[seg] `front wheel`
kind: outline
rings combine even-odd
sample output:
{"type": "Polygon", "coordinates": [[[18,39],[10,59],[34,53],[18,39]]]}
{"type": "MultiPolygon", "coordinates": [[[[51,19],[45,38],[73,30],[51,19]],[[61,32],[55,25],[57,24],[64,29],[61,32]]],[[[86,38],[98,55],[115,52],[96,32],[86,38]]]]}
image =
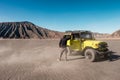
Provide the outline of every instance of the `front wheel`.
{"type": "Polygon", "coordinates": [[[92,62],[96,61],[97,57],[97,54],[95,50],[93,49],[86,49],[84,55],[85,53],[85,58],[91,62],[92,62]]]}

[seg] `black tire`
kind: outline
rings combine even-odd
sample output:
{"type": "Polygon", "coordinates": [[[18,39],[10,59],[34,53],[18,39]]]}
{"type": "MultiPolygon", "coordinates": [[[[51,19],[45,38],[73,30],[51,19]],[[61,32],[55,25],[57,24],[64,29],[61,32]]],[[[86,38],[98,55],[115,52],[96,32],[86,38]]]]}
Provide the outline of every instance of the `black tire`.
{"type": "Polygon", "coordinates": [[[93,62],[97,60],[97,54],[95,50],[93,49],[86,49],[84,55],[85,53],[85,58],[91,62],[93,62]]]}

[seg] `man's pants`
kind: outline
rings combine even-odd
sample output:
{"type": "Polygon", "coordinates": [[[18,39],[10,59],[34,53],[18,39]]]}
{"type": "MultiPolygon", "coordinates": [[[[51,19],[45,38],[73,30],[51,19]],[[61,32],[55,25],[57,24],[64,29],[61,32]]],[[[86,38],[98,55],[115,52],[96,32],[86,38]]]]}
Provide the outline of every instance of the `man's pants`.
{"type": "Polygon", "coordinates": [[[67,60],[67,59],[68,47],[64,47],[66,48],[61,48],[60,61],[61,59],[63,54],[65,54],[65,60],[67,60]]]}

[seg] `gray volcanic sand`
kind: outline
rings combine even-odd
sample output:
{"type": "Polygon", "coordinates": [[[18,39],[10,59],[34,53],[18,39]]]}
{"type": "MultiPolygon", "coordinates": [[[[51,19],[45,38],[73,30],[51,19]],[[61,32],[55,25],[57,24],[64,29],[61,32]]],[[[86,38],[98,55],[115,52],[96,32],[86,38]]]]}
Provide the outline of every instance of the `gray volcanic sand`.
{"type": "Polygon", "coordinates": [[[114,61],[110,62],[109,60],[101,60],[97,62],[90,62],[84,59],[85,58],[79,55],[72,56],[68,56],[68,62],[64,61],[64,55],[62,61],[57,61],[57,57],[58,58],[60,53],[60,49],[58,46],[59,40],[0,40],[0,80],[120,80],[120,40],[105,40],[107,41],[109,45],[109,49],[115,52],[113,56],[114,61]]]}

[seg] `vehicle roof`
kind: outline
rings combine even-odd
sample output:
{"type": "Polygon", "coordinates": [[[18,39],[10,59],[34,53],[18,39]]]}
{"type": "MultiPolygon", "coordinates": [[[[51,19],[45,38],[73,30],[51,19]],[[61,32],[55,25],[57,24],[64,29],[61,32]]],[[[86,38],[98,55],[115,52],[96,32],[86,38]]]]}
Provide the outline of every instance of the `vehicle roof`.
{"type": "Polygon", "coordinates": [[[67,31],[64,33],[78,33],[87,32],[91,33],[91,31],[83,30],[76,30],[72,31],[67,31]]]}

